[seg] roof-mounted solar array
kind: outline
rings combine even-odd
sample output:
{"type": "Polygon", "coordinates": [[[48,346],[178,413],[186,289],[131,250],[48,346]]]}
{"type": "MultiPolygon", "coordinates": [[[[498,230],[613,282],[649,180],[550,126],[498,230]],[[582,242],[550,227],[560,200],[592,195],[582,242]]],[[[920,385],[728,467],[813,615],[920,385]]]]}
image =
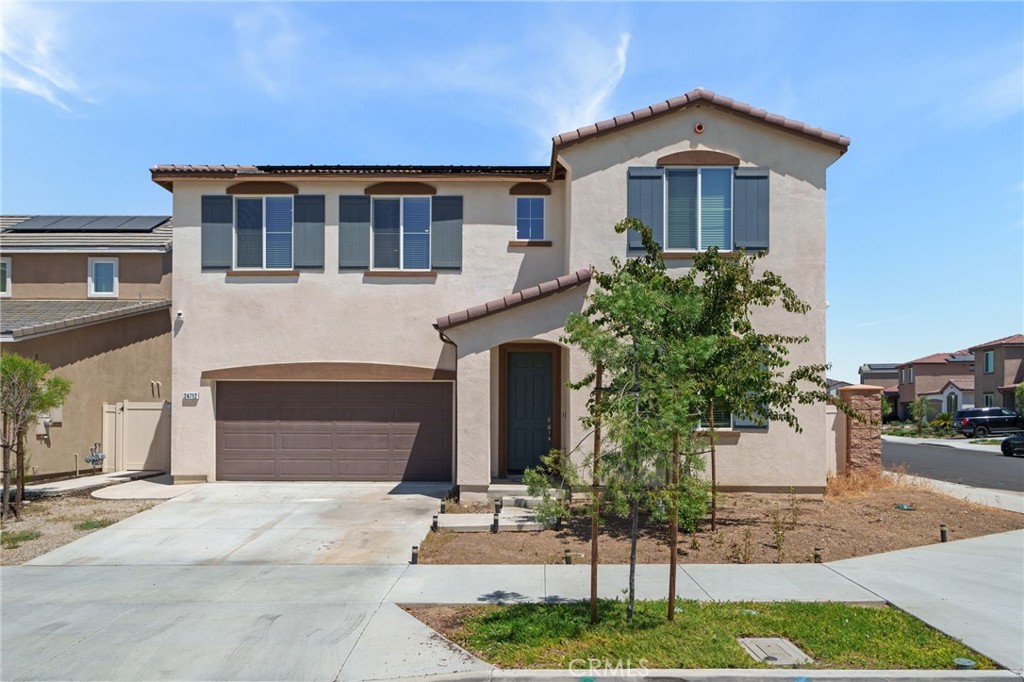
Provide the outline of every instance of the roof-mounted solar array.
{"type": "Polygon", "coordinates": [[[7,227],[5,231],[22,232],[149,232],[169,220],[169,216],[35,216],[7,227]]]}

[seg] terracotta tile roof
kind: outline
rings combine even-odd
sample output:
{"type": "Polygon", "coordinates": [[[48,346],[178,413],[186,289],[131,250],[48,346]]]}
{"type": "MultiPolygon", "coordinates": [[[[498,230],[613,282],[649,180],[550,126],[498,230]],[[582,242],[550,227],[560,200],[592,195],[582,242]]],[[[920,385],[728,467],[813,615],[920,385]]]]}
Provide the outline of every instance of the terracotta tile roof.
{"type": "MultiPolygon", "coordinates": [[[[1002,391],[1011,391],[1016,390],[1016,389],[1019,384],[1006,384],[1008,385],[999,386],[999,390],[1002,391]]],[[[1019,406],[1018,409],[1020,409],[1019,406]]]]}
{"type": "MultiPolygon", "coordinates": [[[[160,251],[169,251],[172,243],[172,224],[169,216],[149,216],[151,222],[156,223],[155,227],[147,230],[127,231],[118,229],[93,231],[50,229],[20,231],[19,224],[40,216],[14,216],[2,215],[0,219],[0,250],[13,252],[26,250],[112,252],[122,249],[160,251]]],[[[102,216],[89,216],[98,220],[114,217],[102,216]]],[[[55,220],[63,216],[49,216],[55,220]]],[[[126,220],[132,217],[123,215],[126,220]]]]}
{"type": "Polygon", "coordinates": [[[898,367],[904,368],[916,364],[940,364],[954,362],[968,362],[973,361],[973,354],[968,350],[964,349],[949,353],[941,352],[925,356],[899,364],[898,367]]]}
{"type": "Polygon", "coordinates": [[[1015,334],[1009,336],[973,346],[969,350],[973,352],[975,349],[986,348],[990,348],[998,346],[1011,345],[1024,345],[1024,334],[1015,334]]]}
{"type": "Polygon", "coordinates": [[[899,390],[899,385],[894,385],[887,387],[883,388],[883,393],[899,393],[900,389],[899,390]]]}
{"type": "Polygon", "coordinates": [[[546,178],[550,170],[548,166],[493,166],[440,165],[426,166],[402,165],[189,165],[168,164],[152,166],[150,170],[153,180],[167,176],[220,178],[317,175],[364,177],[413,177],[482,176],[546,178]]]}
{"type": "Polygon", "coordinates": [[[170,308],[172,302],[167,300],[49,300],[5,299],[0,301],[0,335],[12,337],[13,342],[23,337],[64,331],[68,329],[113,319],[126,317],[161,309],[170,308]]]}
{"type": "Polygon", "coordinates": [[[434,327],[439,330],[444,330],[507,310],[583,285],[588,284],[591,279],[591,271],[587,269],[580,269],[574,272],[546,282],[510,294],[498,299],[437,318],[434,327]]]}
{"type": "Polygon", "coordinates": [[[975,376],[969,376],[957,377],[947,382],[947,386],[950,384],[964,391],[973,391],[975,388],[975,376]]]}
{"type": "Polygon", "coordinates": [[[698,88],[678,97],[663,101],[635,111],[555,136],[552,141],[554,153],[560,149],[599,135],[682,109],[700,102],[705,102],[729,111],[838,147],[842,154],[846,152],[850,144],[850,138],[771,113],[702,88],[698,88]]]}

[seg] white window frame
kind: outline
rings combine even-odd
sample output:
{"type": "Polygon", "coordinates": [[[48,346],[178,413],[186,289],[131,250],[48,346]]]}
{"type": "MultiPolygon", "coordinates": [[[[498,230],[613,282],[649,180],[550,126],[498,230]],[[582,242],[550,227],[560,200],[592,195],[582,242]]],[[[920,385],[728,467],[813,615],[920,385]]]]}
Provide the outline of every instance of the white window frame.
{"type": "Polygon", "coordinates": [[[119,258],[115,257],[90,257],[88,260],[88,298],[117,298],[119,294],[119,258]],[[94,266],[99,263],[111,263],[113,266],[113,292],[98,292],[95,290],[94,273],[94,266]]]}
{"type": "Polygon", "coordinates": [[[372,197],[370,217],[370,270],[378,272],[432,272],[433,204],[432,197],[421,195],[378,195],[372,197]],[[383,200],[399,200],[399,265],[398,269],[391,267],[377,267],[375,263],[375,256],[374,241],[375,237],[374,224],[376,203],[378,199],[383,200]],[[428,206],[428,235],[427,268],[406,268],[404,262],[404,235],[405,231],[404,220],[405,216],[404,207],[404,202],[406,198],[421,199],[426,199],[428,206]]]}
{"type": "MultiPolygon", "coordinates": [[[[666,166],[663,178],[663,232],[662,236],[663,252],[670,253],[696,253],[704,251],[702,228],[702,172],[706,169],[722,170],[727,167],[717,166],[666,166]],[[668,248],[668,203],[669,199],[668,182],[668,175],[670,170],[697,170],[697,178],[696,194],[697,206],[697,249],[679,248],[668,248]]],[[[734,236],[735,168],[730,168],[730,198],[728,236],[730,248],[720,250],[723,254],[734,251],[734,236]]]]}
{"type": "Polygon", "coordinates": [[[265,270],[278,271],[289,271],[295,269],[294,259],[295,237],[295,214],[294,195],[286,194],[271,194],[262,196],[244,195],[235,195],[233,207],[232,244],[232,262],[234,270],[249,271],[261,271],[265,270]],[[267,198],[288,198],[292,201],[291,220],[291,267],[267,267],[266,263],[267,237],[267,217],[266,202],[267,198]],[[239,267],[237,263],[237,241],[238,201],[260,199],[262,203],[261,213],[262,225],[262,263],[260,267],[251,266],[239,267]]]}
{"type": "Polygon", "coordinates": [[[908,381],[907,383],[913,384],[914,382],[914,368],[910,367],[908,371],[908,381]]]}
{"type": "Polygon", "coordinates": [[[994,407],[994,393],[983,393],[983,407],[994,407]]]}
{"type": "Polygon", "coordinates": [[[991,374],[995,372],[994,354],[994,350],[989,350],[984,352],[984,360],[983,373],[987,374],[991,374]]]}
{"type": "Polygon", "coordinates": [[[2,257],[0,261],[5,267],[4,289],[0,293],[0,297],[11,297],[12,281],[12,263],[10,257],[2,257]]]}
{"type": "Polygon", "coordinates": [[[516,196],[515,206],[516,222],[515,220],[516,234],[516,241],[543,241],[547,239],[547,211],[548,203],[545,196],[516,196]],[[518,211],[519,199],[540,200],[542,203],[542,233],[541,237],[524,239],[520,238],[518,232],[518,211]]]}

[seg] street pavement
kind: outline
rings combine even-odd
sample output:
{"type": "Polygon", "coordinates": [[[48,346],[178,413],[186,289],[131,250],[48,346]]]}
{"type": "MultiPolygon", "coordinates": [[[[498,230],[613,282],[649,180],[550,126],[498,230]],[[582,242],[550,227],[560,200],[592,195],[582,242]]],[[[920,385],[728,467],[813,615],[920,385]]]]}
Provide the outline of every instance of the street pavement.
{"type": "Polygon", "coordinates": [[[888,470],[904,465],[908,474],[976,487],[999,490],[1024,492],[1024,457],[1005,457],[1000,454],[997,447],[985,450],[958,446],[956,441],[951,441],[947,444],[920,444],[901,439],[897,441],[885,438],[882,445],[882,463],[888,470]]]}
{"type": "MultiPolygon", "coordinates": [[[[206,484],[128,520],[97,532],[24,565],[1,570],[2,626],[0,680],[377,680],[433,674],[488,677],[491,668],[437,635],[397,606],[412,603],[487,603],[584,599],[588,592],[588,566],[410,566],[402,551],[423,537],[438,498],[428,489],[309,484],[216,484],[206,484]],[[358,531],[379,530],[379,542],[364,542],[358,531]],[[338,527],[334,536],[324,534],[331,522],[338,527]]],[[[831,564],[682,566],[677,577],[681,597],[708,600],[829,600],[871,603],[891,601],[1018,673],[1024,666],[1024,625],[1024,530],[831,564]]],[[[640,598],[662,598],[667,586],[667,566],[647,565],[637,571],[640,598]]],[[[601,596],[618,597],[626,583],[627,566],[602,566],[601,596]]]]}

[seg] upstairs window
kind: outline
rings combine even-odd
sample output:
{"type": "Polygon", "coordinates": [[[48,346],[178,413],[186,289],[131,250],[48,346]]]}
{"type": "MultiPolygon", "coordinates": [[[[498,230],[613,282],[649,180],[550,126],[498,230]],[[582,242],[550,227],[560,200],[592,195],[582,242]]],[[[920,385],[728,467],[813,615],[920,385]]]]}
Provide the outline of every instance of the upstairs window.
{"type": "Polygon", "coordinates": [[[118,258],[88,258],[88,297],[109,297],[116,298],[118,294],[118,258]]]}
{"type": "Polygon", "coordinates": [[[9,297],[11,294],[11,258],[0,258],[0,297],[9,297]]]}
{"type": "Polygon", "coordinates": [[[732,250],[732,198],[733,170],[729,168],[697,168],[693,169],[668,169],[665,174],[666,217],[664,242],[666,250],[704,250],[714,245],[721,250],[732,250]]]}
{"type": "Polygon", "coordinates": [[[431,226],[431,199],[427,197],[398,197],[394,198],[374,198],[372,205],[372,269],[419,270],[429,270],[431,266],[430,230],[431,226]]]}
{"type": "Polygon", "coordinates": [[[994,350],[989,350],[984,353],[984,373],[989,374],[994,372],[994,350]]]}
{"type": "Polygon", "coordinates": [[[908,370],[908,383],[914,383],[914,369],[915,368],[911,367],[908,370]]]}
{"type": "Polygon", "coordinates": [[[284,269],[289,270],[293,268],[293,198],[289,196],[269,196],[236,199],[235,223],[235,269],[284,269]]]}
{"type": "Polygon", "coordinates": [[[543,240],[545,229],[545,202],[543,197],[517,197],[516,204],[516,214],[517,240],[543,240]]]}

